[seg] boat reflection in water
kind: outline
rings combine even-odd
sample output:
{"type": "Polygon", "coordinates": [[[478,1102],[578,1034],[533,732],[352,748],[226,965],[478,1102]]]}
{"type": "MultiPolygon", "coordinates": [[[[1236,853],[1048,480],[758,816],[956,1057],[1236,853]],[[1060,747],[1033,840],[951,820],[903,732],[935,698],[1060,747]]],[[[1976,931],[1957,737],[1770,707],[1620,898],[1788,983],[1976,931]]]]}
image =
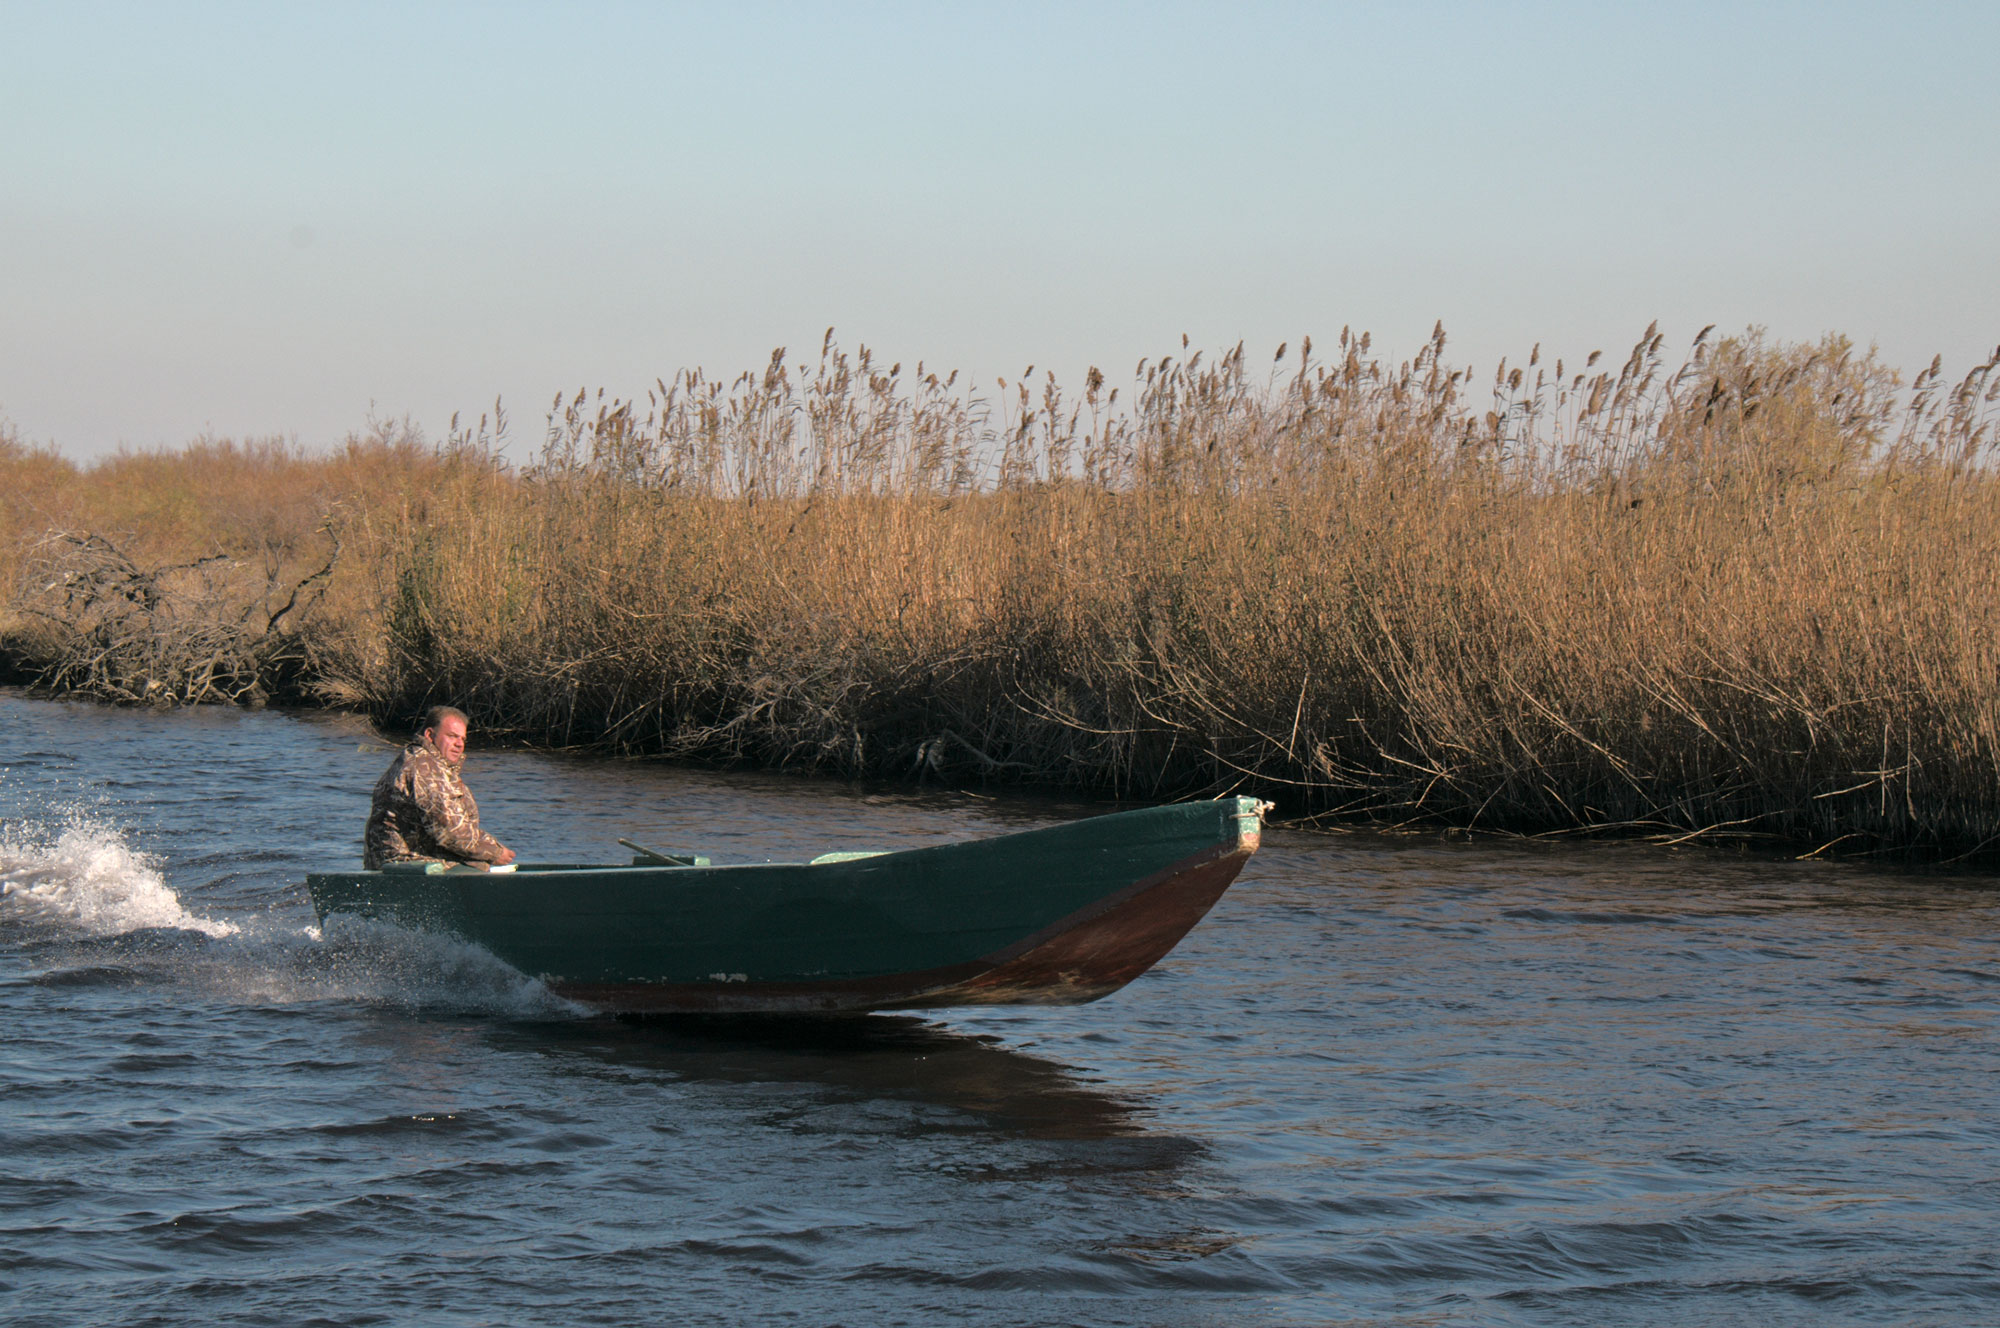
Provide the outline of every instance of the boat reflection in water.
{"type": "Polygon", "coordinates": [[[953,1112],[948,1120],[931,1113],[905,1122],[902,1128],[972,1130],[1043,1140],[1147,1139],[1154,1162],[1178,1161],[1198,1150],[1193,1141],[1165,1136],[1152,1129],[1145,1106],[1081,1081],[1069,1066],[1005,1046],[994,1037],[957,1032],[915,1016],[881,1014],[840,1018],[765,1016],[633,1016],[493,1030],[492,1037],[518,1050],[531,1046],[577,1073],[651,1076],[692,1087],[781,1086],[794,1098],[800,1088],[817,1089],[820,1102],[898,1103],[953,1112]]]}

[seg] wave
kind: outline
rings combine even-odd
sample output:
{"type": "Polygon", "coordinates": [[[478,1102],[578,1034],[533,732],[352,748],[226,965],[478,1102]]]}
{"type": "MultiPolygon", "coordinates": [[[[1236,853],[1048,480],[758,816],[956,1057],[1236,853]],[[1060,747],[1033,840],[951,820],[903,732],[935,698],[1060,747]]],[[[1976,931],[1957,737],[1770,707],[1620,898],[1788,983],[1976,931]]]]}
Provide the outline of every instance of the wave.
{"type": "Polygon", "coordinates": [[[342,917],[325,929],[312,925],[250,929],[238,943],[208,949],[228,951],[228,968],[213,975],[216,990],[243,1004],[282,1005],[318,1001],[349,1001],[425,1012],[494,1015],[519,1018],[560,1018],[581,1016],[589,1011],[552,993],[541,981],[510,966],[484,948],[455,938],[406,930],[385,923],[342,917]]]}
{"type": "Polygon", "coordinates": [[[0,833],[0,921],[46,928],[56,925],[90,936],[111,936],[149,928],[191,931],[215,938],[237,934],[238,924],[200,917],[189,912],[166,884],[155,859],[131,849],[116,829],[89,821],[77,821],[63,828],[51,842],[32,825],[8,825],[0,833]]]}
{"type": "Polygon", "coordinates": [[[118,828],[80,815],[58,829],[18,822],[0,825],[0,939],[30,952],[29,985],[110,994],[113,990],[170,985],[186,992],[243,1005],[278,1006],[324,1001],[343,1001],[424,1011],[540,1018],[574,1016],[582,1011],[482,948],[451,938],[346,918],[324,932],[294,906],[230,920],[192,911],[166,882],[159,860],[132,848],[118,828]]]}

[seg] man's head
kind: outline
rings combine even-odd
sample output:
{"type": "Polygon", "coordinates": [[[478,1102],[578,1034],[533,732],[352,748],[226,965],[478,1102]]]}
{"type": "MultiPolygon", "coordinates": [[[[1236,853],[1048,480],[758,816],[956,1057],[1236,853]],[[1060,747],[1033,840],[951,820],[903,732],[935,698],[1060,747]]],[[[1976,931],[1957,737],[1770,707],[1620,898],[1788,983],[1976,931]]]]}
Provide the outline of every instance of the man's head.
{"type": "Polygon", "coordinates": [[[455,764],[463,759],[469,720],[463,711],[449,706],[434,706],[425,715],[420,732],[421,736],[432,745],[447,762],[455,764]]]}

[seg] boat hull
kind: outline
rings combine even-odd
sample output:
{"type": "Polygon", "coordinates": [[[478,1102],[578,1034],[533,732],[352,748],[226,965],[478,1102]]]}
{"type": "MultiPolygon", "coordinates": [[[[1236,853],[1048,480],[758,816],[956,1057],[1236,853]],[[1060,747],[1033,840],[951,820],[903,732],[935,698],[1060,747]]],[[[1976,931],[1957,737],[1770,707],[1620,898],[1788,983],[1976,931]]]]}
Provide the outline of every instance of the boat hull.
{"type": "Polygon", "coordinates": [[[516,874],[325,873],[308,881],[319,914],[354,913],[475,941],[569,999],[607,1010],[648,1013],[826,1013],[964,1005],[1081,1003],[1111,994],[1158,962],[1213,907],[1260,844],[1262,807],[1248,798],[1127,812],[998,838],[836,862],[715,867],[671,866],[527,868],[516,874]]]}

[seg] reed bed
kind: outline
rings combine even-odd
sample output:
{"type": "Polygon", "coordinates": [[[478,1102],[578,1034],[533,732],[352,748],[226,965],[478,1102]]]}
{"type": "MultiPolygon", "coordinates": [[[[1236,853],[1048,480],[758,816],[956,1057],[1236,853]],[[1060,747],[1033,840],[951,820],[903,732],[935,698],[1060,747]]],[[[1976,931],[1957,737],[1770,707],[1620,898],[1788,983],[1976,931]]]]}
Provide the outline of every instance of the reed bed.
{"type": "MultiPolygon", "coordinates": [[[[1294,817],[1509,831],[1768,841],[1817,852],[1980,858],[2000,844],[1999,489],[1992,462],[1999,357],[1948,383],[1936,364],[1909,383],[1836,337],[1814,346],[1703,336],[1673,360],[1652,328],[1621,363],[1501,365],[1489,381],[1447,364],[1442,331],[1410,362],[1387,364],[1351,332],[1323,359],[1307,343],[1252,369],[1241,347],[1209,363],[1196,352],[1142,362],[1121,395],[1094,370],[1075,398],[1032,371],[988,398],[947,377],[837,350],[722,381],[689,371],[633,402],[582,394],[557,401],[533,464],[502,462],[497,415],[430,447],[379,432],[328,458],[205,449],[150,459],[176,484],[175,466],[273,467],[288,505],[229,504],[229,549],[189,548],[190,515],[174,557],[281,547],[262,606],[299,585],[311,600],[263,631],[286,639],[294,693],[400,720],[434,699],[463,704],[486,729],[529,742],[876,777],[1055,784],[1138,798],[1257,791],[1294,817]]],[[[96,468],[66,479],[80,528],[96,468]]]]}

